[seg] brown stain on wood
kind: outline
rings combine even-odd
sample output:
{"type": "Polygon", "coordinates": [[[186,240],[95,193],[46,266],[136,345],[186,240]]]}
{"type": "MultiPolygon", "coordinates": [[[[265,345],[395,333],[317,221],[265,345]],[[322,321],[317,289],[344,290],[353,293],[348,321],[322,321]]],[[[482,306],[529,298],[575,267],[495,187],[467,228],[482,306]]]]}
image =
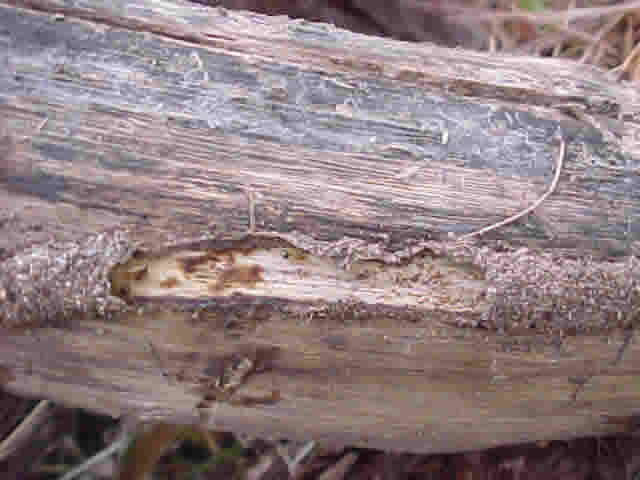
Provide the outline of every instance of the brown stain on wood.
{"type": "Polygon", "coordinates": [[[262,276],[264,269],[258,265],[251,265],[247,266],[232,266],[224,270],[219,276],[217,281],[209,286],[210,292],[219,293],[228,288],[243,286],[250,288],[254,288],[260,282],[264,280],[262,276]]]}
{"type": "Polygon", "coordinates": [[[148,273],[148,264],[144,261],[145,255],[141,250],[136,250],[131,256],[129,260],[124,263],[118,264],[108,273],[108,277],[111,284],[111,291],[112,295],[126,299],[130,297],[131,284],[144,280],[148,273]]]}
{"type": "Polygon", "coordinates": [[[161,287],[169,289],[177,286],[180,284],[179,280],[175,277],[171,276],[173,277],[169,277],[166,279],[161,281],[160,284],[161,287]]]}
{"type": "Polygon", "coordinates": [[[211,260],[215,260],[216,257],[209,254],[203,254],[205,255],[191,256],[183,257],[178,260],[185,274],[191,274],[195,272],[198,266],[202,265],[206,263],[211,260]]]}

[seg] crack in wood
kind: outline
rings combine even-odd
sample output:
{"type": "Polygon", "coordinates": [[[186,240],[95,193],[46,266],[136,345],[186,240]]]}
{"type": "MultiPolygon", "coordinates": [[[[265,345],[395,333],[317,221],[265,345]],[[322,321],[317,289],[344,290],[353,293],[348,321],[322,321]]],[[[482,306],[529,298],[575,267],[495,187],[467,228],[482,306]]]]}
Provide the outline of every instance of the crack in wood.
{"type": "Polygon", "coordinates": [[[279,349],[273,347],[255,346],[253,347],[240,347],[234,353],[221,357],[217,357],[210,359],[202,375],[196,378],[197,388],[203,395],[201,400],[195,408],[202,409],[208,408],[215,402],[221,402],[239,406],[250,406],[274,404],[280,400],[280,390],[272,390],[266,394],[257,396],[253,395],[241,395],[237,392],[252,376],[272,369],[275,360],[279,353],[279,349]]]}
{"type": "Polygon", "coordinates": [[[273,235],[256,234],[235,240],[181,245],[156,252],[138,252],[111,272],[112,294],[129,300],[173,298],[177,301],[196,300],[208,305],[218,299],[242,296],[279,298],[291,302],[346,302],[432,310],[440,308],[460,312],[467,311],[481,304],[482,291],[485,286],[484,273],[477,267],[467,263],[433,255],[427,251],[393,264],[377,258],[354,258],[342,266],[335,258],[307,251],[273,235]]]}

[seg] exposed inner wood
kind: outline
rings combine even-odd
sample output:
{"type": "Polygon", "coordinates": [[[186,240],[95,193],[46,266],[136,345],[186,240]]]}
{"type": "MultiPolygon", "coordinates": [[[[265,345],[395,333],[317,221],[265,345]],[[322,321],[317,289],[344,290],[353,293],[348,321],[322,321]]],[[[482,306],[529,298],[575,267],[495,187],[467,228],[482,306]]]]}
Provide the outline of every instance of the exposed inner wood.
{"type": "Polygon", "coordinates": [[[187,245],[162,253],[134,254],[130,260],[114,268],[110,276],[114,294],[123,297],[178,297],[186,299],[205,299],[209,297],[226,297],[240,294],[249,296],[272,297],[293,301],[323,301],[328,303],[346,301],[411,307],[434,308],[445,305],[452,311],[469,307],[483,302],[482,295],[487,286],[482,270],[470,263],[457,262],[425,252],[397,265],[389,265],[378,259],[358,260],[344,266],[328,257],[316,256],[274,236],[264,237],[257,235],[236,242],[235,246],[226,250],[204,249],[187,245]]]}

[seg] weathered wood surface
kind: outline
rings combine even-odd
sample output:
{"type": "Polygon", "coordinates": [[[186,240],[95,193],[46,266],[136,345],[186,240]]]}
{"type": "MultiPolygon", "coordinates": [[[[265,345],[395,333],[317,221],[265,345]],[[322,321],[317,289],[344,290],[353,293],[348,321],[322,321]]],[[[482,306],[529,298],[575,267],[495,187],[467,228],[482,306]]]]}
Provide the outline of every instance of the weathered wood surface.
{"type": "Polygon", "coordinates": [[[633,414],[639,399],[637,349],[632,342],[621,357],[622,332],[636,322],[640,193],[639,93],[588,66],[538,59],[493,56],[355,35],[326,26],[202,8],[173,1],[1,1],[0,111],[5,129],[0,133],[1,221],[0,320],[14,330],[0,339],[0,362],[6,389],[110,413],[207,423],[212,427],[411,451],[453,451],[514,442],[611,432],[620,427],[607,417],[633,414]],[[568,150],[556,191],[534,214],[457,249],[441,242],[509,216],[534,201],[551,183],[557,154],[556,134],[565,138],[568,150]],[[134,255],[121,268],[112,266],[135,245],[154,251],[134,255]],[[232,241],[220,238],[244,234],[252,223],[252,230],[271,232],[232,241]],[[260,371],[235,378],[244,367],[260,371]]]}

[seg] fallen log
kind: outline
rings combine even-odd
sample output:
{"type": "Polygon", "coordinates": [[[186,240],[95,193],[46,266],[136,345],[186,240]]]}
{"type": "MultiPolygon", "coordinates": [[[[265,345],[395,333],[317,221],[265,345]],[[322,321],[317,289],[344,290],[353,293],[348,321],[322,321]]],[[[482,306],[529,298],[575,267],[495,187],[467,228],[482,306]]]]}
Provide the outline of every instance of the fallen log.
{"type": "Polygon", "coordinates": [[[0,2],[6,48],[0,80],[0,110],[4,123],[0,144],[0,257],[0,360],[4,389],[106,413],[182,423],[201,423],[212,428],[416,452],[460,451],[509,443],[611,433],[622,428],[618,417],[633,416],[640,393],[634,380],[637,348],[632,341],[638,316],[638,121],[638,91],[588,66],[553,60],[494,56],[352,34],[329,26],[169,2],[9,0],[0,2]]]}

